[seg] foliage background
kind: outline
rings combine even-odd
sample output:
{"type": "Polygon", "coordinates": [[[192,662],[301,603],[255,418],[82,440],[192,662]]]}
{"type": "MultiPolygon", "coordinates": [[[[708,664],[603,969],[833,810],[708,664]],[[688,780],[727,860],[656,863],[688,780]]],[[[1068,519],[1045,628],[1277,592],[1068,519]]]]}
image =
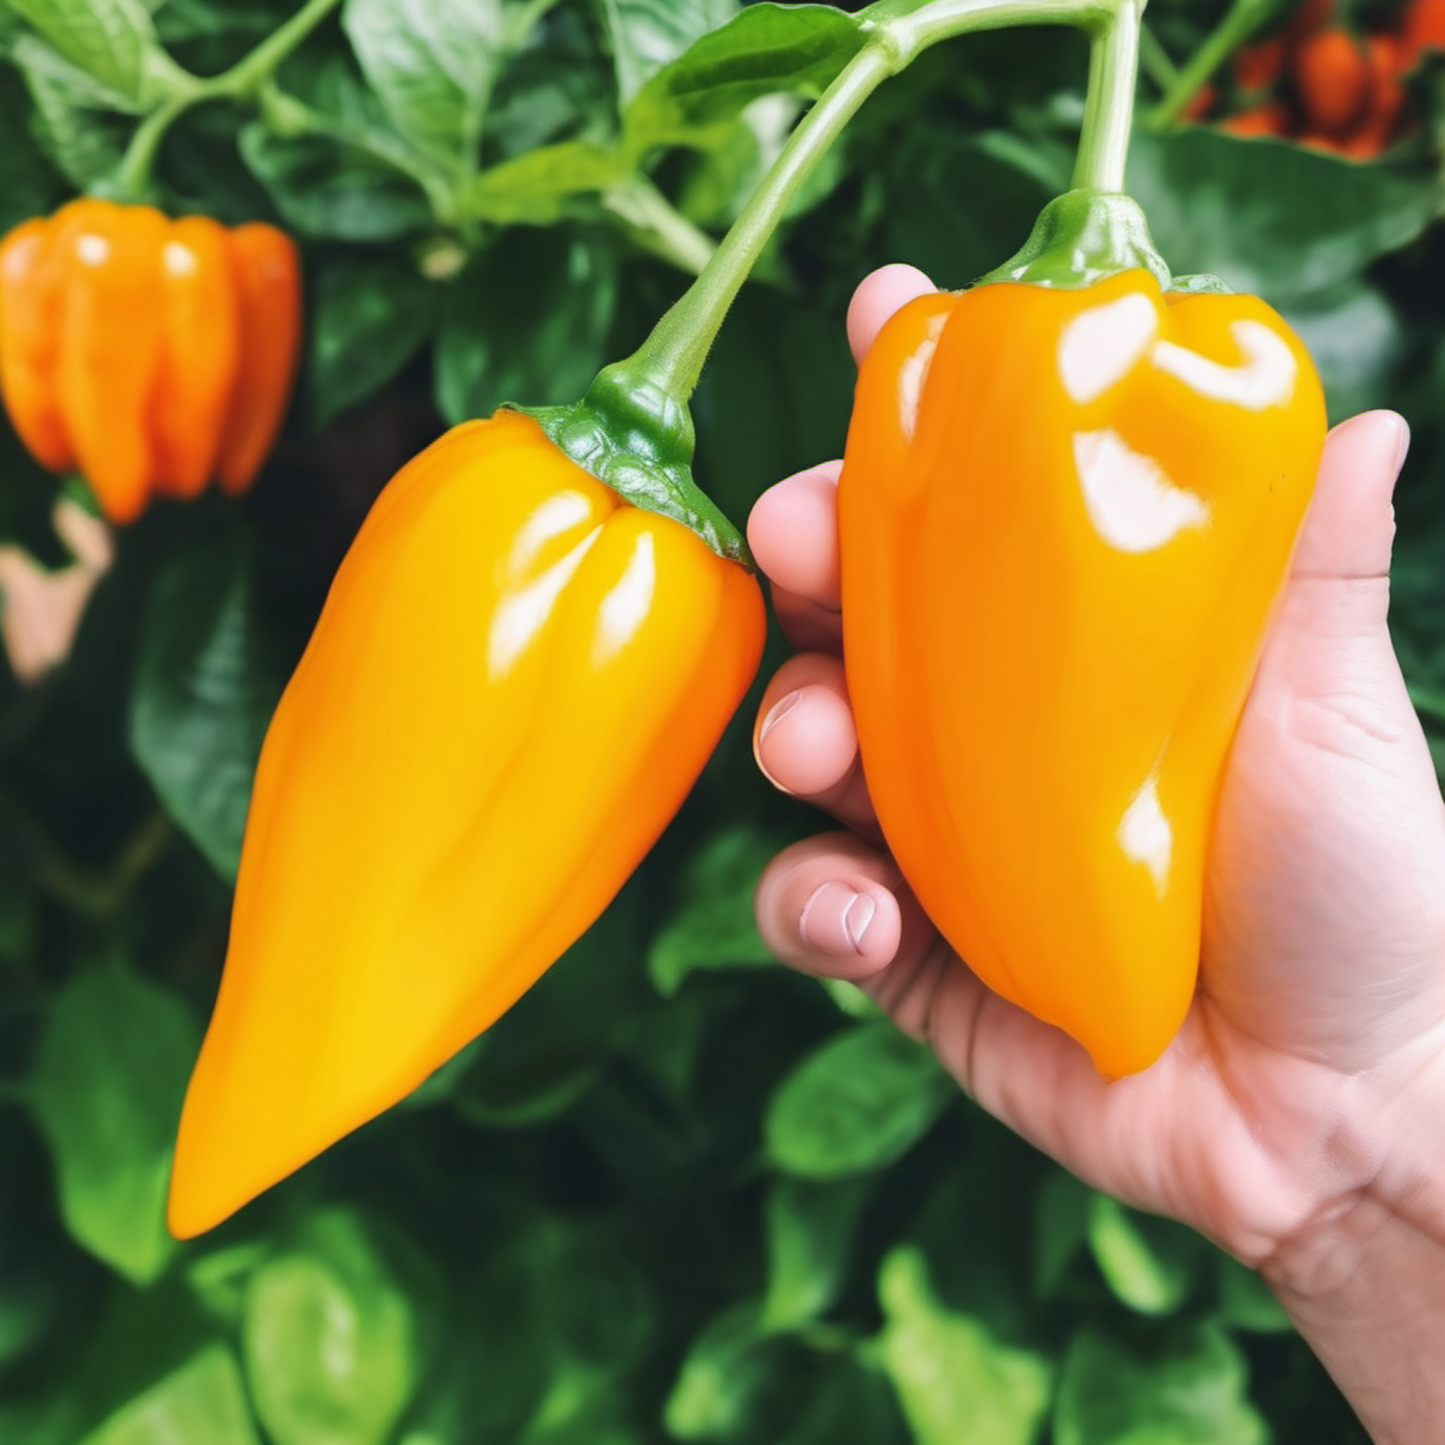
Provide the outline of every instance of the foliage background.
{"type": "MultiPolygon", "coordinates": [[[[1187,1231],[1096,1197],[980,1114],[850,989],[821,987],[770,964],[751,923],[750,888],[766,856],[818,823],[754,773],[745,710],[668,837],[602,921],[518,1008],[410,1099],[199,1242],[176,1247],[160,1226],[170,1138],[222,962],[229,892],[254,756],[271,706],[366,508],[395,468],[453,421],[508,400],[571,401],[598,365],[635,347],[734,213],[812,86],[811,54],[707,68],[686,47],[739,10],[731,0],[347,0],[256,94],[189,109],[164,138],[155,172],[170,209],[281,221],[303,242],[309,302],[304,373],[281,446],[245,501],[158,505],[124,537],[66,664],[36,688],[0,675],[0,1439],[11,1445],[637,1445],[681,1441],[961,1445],[1360,1442],[1358,1425],[1254,1277],[1187,1231]]],[[[852,286],[877,263],[906,259],[959,286],[1011,253],[1067,174],[1086,68],[1081,39],[1029,31],[945,45],[879,93],[814,182],[730,319],[697,399],[701,478],[737,520],[772,480],[841,450],[851,386],[841,321],[852,286]]],[[[1283,308],[1317,352],[1336,417],[1379,403],[1404,410],[1417,438],[1401,491],[1395,627],[1416,699],[1445,761],[1445,469],[1438,398],[1445,381],[1436,74],[1415,80],[1416,131],[1382,163],[1363,166],[1274,142],[1150,125],[1148,80],[1131,179],[1176,270],[1214,270],[1283,308]]],[[[7,0],[0,4],[0,227],[109,177],[151,93],[156,45],[198,75],[221,73],[293,12],[278,0],[7,0]]],[[[66,559],[48,517],[57,490],[0,423],[0,530],[54,567],[66,559]]],[[[1153,0],[1151,26],[1177,64],[1194,52],[1221,9],[1205,0],[1153,0]]]]}

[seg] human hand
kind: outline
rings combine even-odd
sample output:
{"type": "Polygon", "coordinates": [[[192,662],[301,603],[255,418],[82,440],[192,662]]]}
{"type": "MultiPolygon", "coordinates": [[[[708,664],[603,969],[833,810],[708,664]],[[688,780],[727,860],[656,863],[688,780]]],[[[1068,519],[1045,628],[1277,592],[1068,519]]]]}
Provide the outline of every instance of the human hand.
{"type": "MultiPolygon", "coordinates": [[[[841,658],[834,462],[794,476],[763,495],[750,520],[749,543],[772,583],[775,611],[799,653],[781,667],[763,698],[755,744],[760,764],[777,785],[830,811],[853,832],[825,834],[789,848],[768,867],[758,891],[758,921],[773,951],[800,970],[858,982],[909,1032],[924,1039],[977,1102],[1101,1190],[1191,1224],[1266,1274],[1297,1311],[1359,1257],[1349,1250],[1393,1221],[1437,1241],[1445,1276],[1445,1056],[1445,806],[1386,631],[1392,488],[1409,440],[1401,418],[1375,412],[1338,426],[1329,438],[1313,503],[1228,763],[1210,858],[1199,991],[1180,1034],[1154,1068],[1107,1084],[1078,1044],[987,990],[932,929],[883,847],[862,776],[841,658]]],[[[886,267],[861,285],[849,314],[849,338],[859,359],[889,314],[931,284],[911,267],[886,267]]]]}

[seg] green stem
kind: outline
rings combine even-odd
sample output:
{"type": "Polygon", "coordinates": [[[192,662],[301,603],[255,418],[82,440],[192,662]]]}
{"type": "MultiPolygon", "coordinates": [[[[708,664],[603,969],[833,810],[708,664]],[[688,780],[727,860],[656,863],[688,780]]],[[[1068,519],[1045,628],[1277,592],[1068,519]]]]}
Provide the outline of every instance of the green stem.
{"type": "Polygon", "coordinates": [[[717,251],[716,242],[677,210],[649,178],[637,172],[607,190],[602,197],[604,207],[623,222],[632,238],[638,245],[682,270],[699,276],[717,251]]]}
{"type": "Polygon", "coordinates": [[[227,71],[203,83],[206,99],[223,96],[235,98],[249,94],[273,74],[279,66],[339,4],[341,0],[308,0],[299,11],[227,71]]]}
{"type": "Polygon", "coordinates": [[[150,177],[159,145],[175,119],[200,98],[196,91],[184,91],[163,102],[139,124],[114,175],[111,189],[116,199],[128,202],[137,202],[147,198],[150,187],[150,177]]]}
{"type": "Polygon", "coordinates": [[[1178,72],[1174,81],[1149,116],[1150,126],[1164,127],[1174,123],[1191,101],[1235,49],[1254,34],[1273,14],[1278,7],[1274,0],[1236,0],[1213,31],[1178,72]]]}
{"type": "Polygon", "coordinates": [[[884,47],[866,44],[798,124],[769,172],[692,286],[662,318],[631,362],[660,388],[680,400],[691,395],[725,315],[802,182],[868,96],[895,70],[893,58],[884,47]]]}
{"type": "Polygon", "coordinates": [[[925,0],[878,0],[859,14],[867,38],[863,46],[798,124],[773,166],[690,290],[664,315],[640,350],[618,367],[619,374],[648,383],[680,401],[690,396],[726,313],[804,180],[867,98],[885,80],[901,71],[926,47],[966,33],[1026,24],[1071,24],[1088,30],[1095,38],[1095,75],[1085,127],[1086,171],[1103,189],[1121,189],[1128,138],[1141,0],[925,0]]]}
{"type": "Polygon", "coordinates": [[[1113,24],[1121,6],[1134,0],[930,0],[920,5],[917,0],[877,0],[860,14],[887,29],[905,52],[904,65],[913,59],[923,48],[964,33],[1029,25],[1064,24],[1095,32],[1113,24]]]}
{"type": "Polygon", "coordinates": [[[1142,4],[1124,2],[1118,10],[1114,23],[1095,32],[1092,49],[1089,91],[1073,182],[1074,189],[1113,192],[1123,192],[1137,78],[1142,4]]]}
{"type": "Polygon", "coordinates": [[[272,76],[276,69],[339,4],[341,0],[308,0],[298,12],[226,72],[206,80],[167,62],[165,99],[140,122],[116,172],[110,190],[121,200],[141,200],[148,194],[156,152],[170,126],[184,111],[201,102],[217,99],[236,99],[250,95],[272,76]]]}
{"type": "Polygon", "coordinates": [[[1162,94],[1166,94],[1179,80],[1179,71],[1168,52],[1150,27],[1144,24],[1140,34],[1140,55],[1141,67],[1162,94]]]}

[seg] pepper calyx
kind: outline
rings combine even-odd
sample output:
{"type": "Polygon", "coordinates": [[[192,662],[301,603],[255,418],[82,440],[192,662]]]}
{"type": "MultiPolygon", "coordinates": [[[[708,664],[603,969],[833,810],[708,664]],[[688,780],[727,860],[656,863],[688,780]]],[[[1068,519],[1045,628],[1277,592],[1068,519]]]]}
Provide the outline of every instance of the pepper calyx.
{"type": "Polygon", "coordinates": [[[537,407],[507,403],[505,408],[532,417],[558,449],[632,505],[673,518],[697,533],[717,554],[752,570],[752,559],[741,533],[694,482],[690,469],[696,438],[687,405],[625,360],[608,367],[597,376],[580,402],[559,406],[537,407]]]}
{"type": "Polygon", "coordinates": [[[1143,211],[1129,196],[1116,192],[1079,189],[1064,193],[1045,206],[1023,248],[1011,259],[978,280],[978,285],[1012,282],[1072,290],[1091,286],[1124,271],[1144,269],[1154,276],[1163,291],[1170,290],[1174,284],[1170,270],[1154,246],[1143,211]]]}

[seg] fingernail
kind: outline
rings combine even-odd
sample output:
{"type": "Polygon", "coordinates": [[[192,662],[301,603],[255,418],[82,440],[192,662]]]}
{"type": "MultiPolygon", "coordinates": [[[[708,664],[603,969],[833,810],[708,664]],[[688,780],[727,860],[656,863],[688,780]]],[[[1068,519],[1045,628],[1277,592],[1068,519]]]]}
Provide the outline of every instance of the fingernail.
{"type": "Polygon", "coordinates": [[[1394,414],[1394,423],[1396,434],[1396,445],[1394,463],[1394,471],[1397,477],[1403,468],[1409,451],[1411,440],[1411,430],[1404,417],[1394,414]]]}
{"type": "Polygon", "coordinates": [[[798,703],[802,695],[802,689],[796,689],[775,703],[763,719],[758,736],[759,747],[772,730],[798,703]]]}
{"type": "Polygon", "coordinates": [[[799,921],[799,936],[807,948],[836,956],[862,953],[867,931],[877,911],[877,901],[867,893],[861,893],[837,881],[820,885],[804,904],[799,921]]]}
{"type": "Polygon", "coordinates": [[[763,718],[754,745],[754,756],[759,769],[771,784],[781,792],[791,794],[791,790],[787,788],[774,777],[764,763],[762,756],[762,744],[770,732],[797,704],[802,694],[802,689],[798,689],[786,695],[776,703],[763,718]]]}

